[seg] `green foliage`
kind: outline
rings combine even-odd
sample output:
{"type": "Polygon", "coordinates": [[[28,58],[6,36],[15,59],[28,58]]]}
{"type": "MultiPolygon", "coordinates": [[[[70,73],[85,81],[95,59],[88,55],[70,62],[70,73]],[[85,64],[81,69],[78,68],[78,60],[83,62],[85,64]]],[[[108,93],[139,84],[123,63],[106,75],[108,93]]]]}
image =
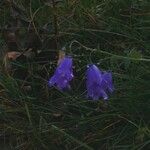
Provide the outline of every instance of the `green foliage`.
{"type": "MultiPolygon", "coordinates": [[[[149,0],[66,0],[58,2],[55,9],[50,1],[34,0],[19,0],[14,4],[21,9],[19,15],[22,20],[19,39],[21,44],[18,51],[23,52],[26,47],[27,32],[28,28],[27,22],[32,23],[38,35],[42,41],[55,38],[57,33],[59,37],[57,49],[52,49],[56,51],[64,47],[66,48],[66,53],[72,55],[74,59],[75,73],[75,78],[73,82],[71,91],[61,92],[54,88],[47,87],[47,80],[52,74],[56,65],[56,61],[49,59],[47,63],[43,65],[33,59],[19,64],[15,62],[10,62],[12,66],[17,67],[26,71],[27,75],[25,79],[20,78],[3,71],[3,64],[1,65],[0,86],[0,116],[1,120],[0,127],[0,131],[1,145],[8,145],[9,149],[35,149],[40,150],[44,149],[61,150],[69,150],[73,149],[90,150],[106,150],[126,150],[130,149],[137,150],[144,150],[149,149],[150,141],[150,123],[149,119],[150,111],[150,54],[149,47],[150,23],[149,0]],[[85,81],[85,71],[87,63],[95,63],[103,70],[112,70],[115,87],[115,92],[110,97],[108,102],[101,101],[95,102],[86,100],[85,81]],[[46,29],[46,34],[40,33],[42,28],[46,29]],[[57,27],[58,33],[55,32],[57,27]]],[[[11,23],[11,9],[6,3],[0,2],[0,25],[2,31],[4,27],[11,23]]],[[[50,50],[46,42],[45,46],[37,50],[48,52],[50,50]]],[[[5,48],[5,44],[4,39],[0,40],[1,45],[1,50],[5,48]]],[[[3,39],[3,35],[1,31],[1,36],[3,39]]]]}

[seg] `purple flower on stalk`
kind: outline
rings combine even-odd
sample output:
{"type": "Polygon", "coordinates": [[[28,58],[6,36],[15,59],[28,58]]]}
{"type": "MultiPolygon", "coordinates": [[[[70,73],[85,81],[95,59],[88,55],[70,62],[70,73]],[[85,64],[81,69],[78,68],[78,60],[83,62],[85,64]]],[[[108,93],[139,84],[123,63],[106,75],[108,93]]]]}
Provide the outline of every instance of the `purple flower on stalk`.
{"type": "Polygon", "coordinates": [[[61,90],[65,89],[70,88],[70,84],[69,83],[73,78],[72,60],[72,58],[70,57],[67,57],[63,58],[58,66],[55,71],[53,76],[49,79],[49,86],[52,87],[50,86],[55,86],[60,90],[61,90]]]}
{"type": "Polygon", "coordinates": [[[94,100],[98,100],[99,98],[103,98],[105,100],[109,99],[108,98],[107,92],[108,92],[112,93],[114,89],[114,87],[112,81],[112,74],[107,72],[101,72],[96,65],[89,65],[86,73],[87,77],[86,85],[87,89],[87,93],[88,97],[92,98],[94,100]]]}

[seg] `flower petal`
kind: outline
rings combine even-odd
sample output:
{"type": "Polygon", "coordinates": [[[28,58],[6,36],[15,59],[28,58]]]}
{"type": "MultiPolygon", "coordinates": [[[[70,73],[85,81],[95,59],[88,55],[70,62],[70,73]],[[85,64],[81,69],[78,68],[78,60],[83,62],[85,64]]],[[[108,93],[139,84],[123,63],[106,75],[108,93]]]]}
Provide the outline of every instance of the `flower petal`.
{"type": "Polygon", "coordinates": [[[108,72],[103,73],[99,70],[97,66],[93,65],[89,65],[86,73],[87,78],[86,83],[88,97],[92,98],[94,100],[98,100],[100,98],[104,98],[102,99],[107,100],[108,98],[108,96],[106,92],[109,91],[109,92],[113,92],[114,89],[112,81],[112,77],[111,73],[106,73],[108,72]]]}
{"type": "Polygon", "coordinates": [[[73,79],[73,75],[72,62],[72,58],[68,57],[65,57],[60,63],[58,67],[56,69],[53,76],[51,77],[49,81],[49,85],[50,87],[56,85],[57,88],[61,90],[66,89],[64,88],[68,88],[70,87],[69,82],[70,81],[73,79]]]}

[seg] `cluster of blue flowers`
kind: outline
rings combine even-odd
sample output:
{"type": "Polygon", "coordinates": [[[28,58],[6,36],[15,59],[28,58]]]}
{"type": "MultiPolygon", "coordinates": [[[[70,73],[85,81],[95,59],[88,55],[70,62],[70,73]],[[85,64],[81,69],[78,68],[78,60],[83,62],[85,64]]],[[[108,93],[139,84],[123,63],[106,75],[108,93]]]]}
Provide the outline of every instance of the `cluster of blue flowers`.
{"type": "MultiPolygon", "coordinates": [[[[92,64],[90,66],[89,64],[86,73],[86,82],[87,94],[88,98],[90,98],[94,100],[98,100],[98,99],[102,98],[105,100],[109,99],[108,98],[108,92],[111,93],[114,91],[114,88],[112,80],[112,74],[108,72],[104,72],[100,71],[98,67],[96,65],[92,64]]],[[[74,77],[73,73],[72,64],[72,58],[68,56],[68,57],[63,58],[58,66],[55,71],[53,76],[50,78],[49,83],[48,81],[50,87],[55,86],[60,90],[69,89],[70,89],[70,82],[73,78],[74,77]]]]}

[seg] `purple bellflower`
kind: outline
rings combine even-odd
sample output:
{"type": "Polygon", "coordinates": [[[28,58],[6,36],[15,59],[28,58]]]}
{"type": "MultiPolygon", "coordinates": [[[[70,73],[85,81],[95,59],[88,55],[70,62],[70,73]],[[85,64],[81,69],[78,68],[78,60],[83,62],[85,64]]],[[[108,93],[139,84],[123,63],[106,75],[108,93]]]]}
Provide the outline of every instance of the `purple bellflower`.
{"type": "Polygon", "coordinates": [[[94,100],[98,100],[99,98],[103,98],[105,100],[109,99],[108,98],[107,92],[108,92],[112,93],[114,89],[114,87],[112,81],[112,74],[107,72],[101,72],[96,65],[92,64],[93,65],[89,65],[86,73],[87,78],[86,82],[87,92],[88,97],[93,99],[94,100]]]}
{"type": "Polygon", "coordinates": [[[52,86],[56,86],[59,90],[63,90],[69,88],[70,88],[70,86],[69,82],[73,79],[74,76],[73,75],[72,62],[72,58],[70,57],[66,57],[62,59],[55,71],[53,76],[49,79],[49,83],[48,81],[50,87],[52,86]]]}

